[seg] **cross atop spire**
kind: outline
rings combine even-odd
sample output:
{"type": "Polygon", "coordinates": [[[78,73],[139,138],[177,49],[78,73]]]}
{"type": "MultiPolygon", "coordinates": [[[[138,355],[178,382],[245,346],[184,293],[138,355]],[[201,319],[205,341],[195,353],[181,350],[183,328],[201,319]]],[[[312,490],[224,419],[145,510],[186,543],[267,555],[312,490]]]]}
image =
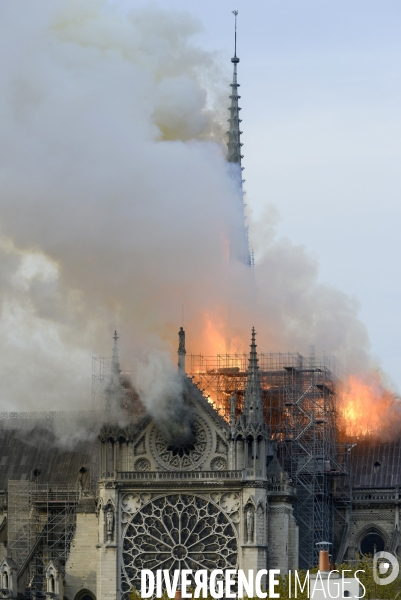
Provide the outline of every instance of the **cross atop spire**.
{"type": "Polygon", "coordinates": [[[233,61],[231,62],[239,62],[239,58],[237,58],[236,54],[237,36],[237,20],[238,10],[235,10],[231,12],[234,14],[235,18],[235,49],[234,56],[231,60],[233,61]]]}
{"type": "Polygon", "coordinates": [[[258,361],[256,347],[256,335],[255,328],[252,326],[252,334],[248,370],[247,380],[245,392],[244,407],[243,413],[247,418],[249,422],[257,423],[263,421],[262,400],[262,392],[260,383],[258,361]]]}

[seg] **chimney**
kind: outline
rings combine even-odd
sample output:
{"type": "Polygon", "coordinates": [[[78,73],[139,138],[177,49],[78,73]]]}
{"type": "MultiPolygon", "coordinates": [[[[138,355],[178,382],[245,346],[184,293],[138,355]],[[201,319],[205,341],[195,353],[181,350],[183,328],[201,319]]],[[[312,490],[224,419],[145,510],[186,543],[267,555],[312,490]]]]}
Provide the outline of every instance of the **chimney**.
{"type": "Polygon", "coordinates": [[[322,548],[319,552],[319,571],[322,572],[329,572],[330,570],[329,551],[327,550],[322,550],[322,548]]]}

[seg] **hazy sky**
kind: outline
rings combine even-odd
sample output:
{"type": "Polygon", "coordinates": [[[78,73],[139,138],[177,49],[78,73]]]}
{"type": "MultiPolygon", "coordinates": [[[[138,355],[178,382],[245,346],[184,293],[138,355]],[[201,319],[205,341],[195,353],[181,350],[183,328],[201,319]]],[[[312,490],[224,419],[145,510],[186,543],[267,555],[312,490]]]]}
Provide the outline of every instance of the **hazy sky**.
{"type": "Polygon", "coordinates": [[[267,204],[273,204],[279,212],[278,234],[304,246],[319,259],[320,278],[358,298],[361,306],[360,315],[368,328],[374,353],[397,386],[401,388],[400,358],[401,318],[399,312],[401,289],[399,262],[401,243],[399,228],[401,212],[400,199],[401,68],[400,3],[395,1],[343,0],[332,2],[317,0],[252,0],[220,1],[162,0],[163,8],[185,9],[200,18],[205,27],[198,41],[204,48],[217,50],[229,68],[233,45],[233,9],[239,9],[238,34],[239,76],[241,95],[244,163],[248,203],[257,219],[267,204]]]}
{"type": "Polygon", "coordinates": [[[134,383],[146,394],[161,395],[149,384],[174,379],[177,334],[184,308],[188,353],[245,352],[252,325],[257,326],[259,350],[307,353],[313,343],[318,353],[337,354],[351,372],[369,377],[379,364],[401,391],[398,302],[401,286],[398,275],[399,118],[398,27],[400,9],[395,3],[359,2],[226,2],[167,0],[153,6],[141,0],[39,0],[35,3],[0,0],[0,356],[1,410],[84,406],[90,397],[90,356],[110,354],[113,329],[119,329],[121,357],[137,366],[138,378],[134,383]],[[244,161],[251,244],[255,248],[257,290],[245,265],[228,260],[228,250],[242,228],[239,191],[230,173],[224,141],[232,68],[234,9],[239,9],[238,45],[244,161]],[[199,34],[198,19],[205,25],[199,34]]]}

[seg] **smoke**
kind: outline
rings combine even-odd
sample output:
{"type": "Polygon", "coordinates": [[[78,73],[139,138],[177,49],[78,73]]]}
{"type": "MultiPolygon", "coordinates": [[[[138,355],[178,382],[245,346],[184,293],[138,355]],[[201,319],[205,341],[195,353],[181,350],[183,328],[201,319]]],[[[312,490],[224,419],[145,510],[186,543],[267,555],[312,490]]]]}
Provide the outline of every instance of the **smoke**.
{"type": "Polygon", "coordinates": [[[8,413],[2,416],[0,423],[0,434],[3,440],[3,433],[12,431],[14,437],[28,447],[35,447],[40,446],[43,450],[57,446],[66,450],[75,451],[80,445],[81,451],[90,456],[94,454],[91,447],[98,443],[99,432],[105,421],[105,413],[101,411],[63,411],[61,406],[61,410],[48,413],[24,413],[21,419],[21,413],[8,413]]]}
{"type": "Polygon", "coordinates": [[[278,215],[272,207],[268,207],[262,220],[255,224],[251,230],[256,247],[260,255],[257,265],[256,274],[259,291],[257,299],[259,321],[264,324],[261,329],[264,340],[267,339],[269,348],[297,350],[304,354],[309,355],[309,345],[315,345],[318,351],[336,355],[345,365],[348,370],[358,372],[371,366],[369,337],[365,326],[358,318],[359,302],[333,286],[320,282],[317,259],[311,256],[303,246],[296,246],[287,239],[276,239],[274,227],[278,215]],[[264,320],[262,315],[269,315],[264,320]]]}
{"type": "Polygon", "coordinates": [[[257,328],[259,350],[307,352],[309,344],[345,359],[348,367],[357,370],[370,366],[368,335],[358,318],[358,302],[318,281],[318,264],[303,249],[274,236],[274,214],[270,210],[263,222],[251,223],[251,235],[257,251],[255,279],[244,266],[228,261],[229,239],[242,226],[239,193],[225,159],[224,133],[226,125],[230,75],[214,55],[199,48],[193,40],[201,25],[190,15],[150,6],[121,17],[103,0],[39,0],[33,4],[16,0],[0,6],[0,130],[1,134],[0,165],[1,304],[0,331],[2,410],[82,409],[89,406],[91,355],[111,355],[111,334],[116,327],[120,332],[121,356],[137,366],[135,386],[151,413],[182,417],[182,385],[169,362],[177,347],[177,332],[183,317],[190,352],[210,354],[248,349],[251,325],[257,328]]]}
{"type": "Polygon", "coordinates": [[[167,443],[177,445],[194,442],[194,437],[191,426],[191,411],[184,401],[184,389],[182,375],[172,366],[170,357],[166,353],[160,352],[152,352],[145,362],[139,362],[136,366],[134,378],[135,388],[138,392],[139,396],[161,431],[167,443]]]}

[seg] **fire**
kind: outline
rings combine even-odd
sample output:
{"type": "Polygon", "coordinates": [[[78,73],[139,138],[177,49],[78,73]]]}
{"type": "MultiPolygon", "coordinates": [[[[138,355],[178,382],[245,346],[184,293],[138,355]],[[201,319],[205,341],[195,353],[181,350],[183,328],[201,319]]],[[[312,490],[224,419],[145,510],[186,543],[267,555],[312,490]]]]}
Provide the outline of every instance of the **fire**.
{"type": "Polygon", "coordinates": [[[342,433],[348,437],[375,436],[385,439],[392,437],[401,431],[401,402],[395,393],[385,387],[379,374],[375,373],[361,377],[350,375],[340,390],[339,403],[339,411],[342,418],[342,433]]]}
{"type": "Polygon", "coordinates": [[[192,376],[193,380],[213,407],[221,411],[221,416],[228,418],[229,400],[233,390],[238,383],[235,378],[238,373],[246,371],[248,363],[247,353],[248,349],[242,338],[226,325],[230,321],[227,317],[227,311],[217,307],[214,311],[204,313],[202,323],[201,337],[198,343],[202,350],[201,354],[195,355],[190,355],[189,360],[191,361],[187,372],[192,376]]]}
{"type": "Polygon", "coordinates": [[[212,313],[205,313],[203,317],[202,339],[200,341],[203,355],[213,356],[240,353],[248,352],[248,346],[244,345],[244,341],[242,337],[234,334],[227,325],[228,319],[224,317],[224,310],[217,310],[212,313]]]}
{"type": "Polygon", "coordinates": [[[205,323],[203,331],[204,345],[208,348],[213,349],[211,354],[219,354],[227,352],[227,343],[223,333],[222,334],[221,320],[214,318],[209,314],[205,314],[204,323],[205,323]]]}

